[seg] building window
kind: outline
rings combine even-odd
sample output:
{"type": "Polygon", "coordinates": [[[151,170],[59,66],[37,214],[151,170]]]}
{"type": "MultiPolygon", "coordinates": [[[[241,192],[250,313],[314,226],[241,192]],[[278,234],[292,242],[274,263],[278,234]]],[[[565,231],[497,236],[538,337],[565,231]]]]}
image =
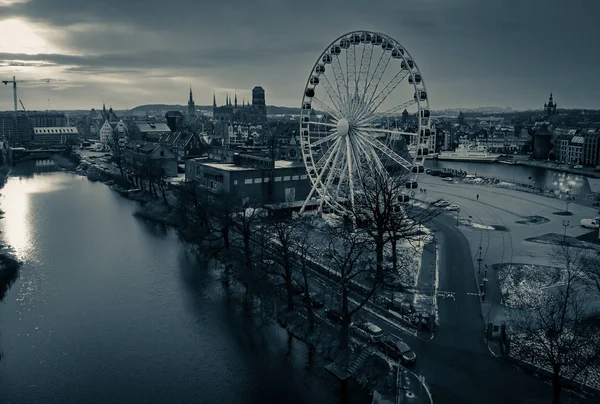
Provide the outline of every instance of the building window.
{"type": "Polygon", "coordinates": [[[234,185],[237,185],[238,183],[238,181],[236,180],[234,180],[234,185]]]}
{"type": "Polygon", "coordinates": [[[290,176],[284,176],[283,179],[283,181],[289,181],[290,180],[290,176]]]}
{"type": "Polygon", "coordinates": [[[267,177],[263,179],[263,183],[264,182],[266,183],[270,181],[270,178],[267,177]]]}
{"type": "Polygon", "coordinates": [[[244,183],[247,184],[252,184],[252,179],[245,179],[244,183]]]}
{"type": "Polygon", "coordinates": [[[307,175],[302,175],[299,177],[303,180],[307,179],[307,175]]]}
{"type": "Polygon", "coordinates": [[[280,177],[275,177],[274,180],[276,182],[281,182],[282,178],[280,177]]]}
{"type": "Polygon", "coordinates": [[[262,178],[256,178],[255,180],[254,178],[254,183],[262,183],[262,178]]]}
{"type": "Polygon", "coordinates": [[[299,178],[299,176],[297,175],[293,176],[292,175],[292,180],[298,180],[299,178]]]}

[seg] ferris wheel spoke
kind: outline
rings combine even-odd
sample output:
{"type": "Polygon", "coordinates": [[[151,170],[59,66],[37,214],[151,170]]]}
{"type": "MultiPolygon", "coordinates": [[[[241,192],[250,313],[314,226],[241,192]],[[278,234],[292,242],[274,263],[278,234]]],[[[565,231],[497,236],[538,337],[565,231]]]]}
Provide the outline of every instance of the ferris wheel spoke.
{"type": "Polygon", "coordinates": [[[322,83],[329,97],[337,111],[342,111],[344,103],[339,92],[339,87],[337,92],[331,83],[328,78],[324,74],[320,77],[323,79],[322,83]]]}
{"type": "Polygon", "coordinates": [[[355,103],[357,82],[356,81],[356,45],[350,45],[346,52],[347,72],[347,79],[349,94],[349,99],[350,107],[355,103]]]}
{"type": "Polygon", "coordinates": [[[368,104],[372,105],[371,111],[376,111],[378,108],[397,87],[409,74],[411,72],[402,70],[396,74],[379,93],[378,95],[371,100],[369,100],[368,104]]]}
{"type": "MultiPolygon", "coordinates": [[[[332,59],[332,63],[331,63],[333,70],[336,83],[340,97],[347,108],[348,99],[347,98],[347,84],[344,75],[340,60],[338,55],[334,55],[332,59]],[[346,97],[343,96],[346,95],[346,97]]],[[[347,110],[341,112],[347,113],[347,110]]]]}
{"type": "Polygon", "coordinates": [[[330,141],[334,139],[339,136],[337,131],[335,131],[330,134],[313,142],[310,143],[312,147],[316,147],[321,145],[322,144],[330,141]]]}
{"type": "Polygon", "coordinates": [[[311,125],[317,125],[330,127],[335,128],[337,127],[337,124],[327,122],[311,121],[309,122],[307,122],[311,125]]]}
{"type": "MultiPolygon", "coordinates": [[[[322,177],[326,170],[327,169],[320,170],[316,178],[312,178],[316,173],[311,174],[309,168],[309,176],[311,179],[313,185],[300,211],[302,214],[309,200],[311,199],[315,192],[318,192],[319,185],[322,177]]],[[[333,152],[330,152],[324,164],[326,166],[331,160],[334,154],[340,147],[341,142],[338,140],[332,148],[329,149],[333,152]]],[[[312,169],[316,171],[317,169],[315,164],[312,169]]]]}
{"type": "Polygon", "coordinates": [[[389,129],[379,128],[362,127],[358,127],[357,130],[358,131],[364,134],[367,133],[378,133],[395,135],[412,136],[418,136],[418,133],[410,132],[398,131],[389,129]]]}
{"type": "Polygon", "coordinates": [[[361,95],[361,98],[364,98],[364,92],[366,88],[370,70],[371,64],[372,55],[374,47],[373,45],[369,43],[363,47],[363,53],[362,57],[358,76],[357,93],[361,95]]]}
{"type": "Polygon", "coordinates": [[[366,138],[367,142],[368,142],[375,148],[390,158],[395,162],[400,165],[407,170],[411,170],[412,163],[411,163],[399,155],[391,149],[386,145],[377,139],[370,138],[366,138]]]}
{"type": "Polygon", "coordinates": [[[321,157],[314,165],[313,169],[318,170],[319,170],[327,164],[332,156],[339,147],[342,142],[338,138],[334,143],[321,157]]]}
{"type": "Polygon", "coordinates": [[[354,172],[353,155],[353,151],[348,137],[347,136],[345,141],[346,147],[347,171],[349,186],[349,190],[351,202],[354,208],[355,197],[354,192],[354,172]]]}
{"type": "Polygon", "coordinates": [[[372,99],[374,94],[375,94],[379,85],[388,66],[391,59],[391,52],[383,52],[370,80],[368,84],[365,92],[364,99],[372,99]]]}
{"type": "Polygon", "coordinates": [[[415,104],[416,104],[416,100],[413,99],[397,105],[385,111],[381,112],[373,112],[366,116],[361,120],[359,120],[358,125],[363,126],[367,125],[376,120],[385,118],[395,114],[401,113],[405,109],[415,104]]]}
{"type": "Polygon", "coordinates": [[[312,98],[313,102],[313,104],[317,103],[320,105],[315,109],[321,110],[321,111],[326,113],[331,116],[337,120],[341,119],[341,117],[340,113],[333,108],[328,104],[315,96],[315,97],[312,98]]]}

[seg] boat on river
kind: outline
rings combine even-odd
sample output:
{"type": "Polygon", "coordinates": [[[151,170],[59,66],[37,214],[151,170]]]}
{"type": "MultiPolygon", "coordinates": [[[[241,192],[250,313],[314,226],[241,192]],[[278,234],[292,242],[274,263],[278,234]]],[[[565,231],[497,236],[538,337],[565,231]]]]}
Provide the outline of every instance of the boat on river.
{"type": "Polygon", "coordinates": [[[440,152],[437,157],[438,160],[466,161],[485,162],[497,162],[502,154],[489,153],[484,146],[477,146],[462,144],[454,151],[440,152]]]}

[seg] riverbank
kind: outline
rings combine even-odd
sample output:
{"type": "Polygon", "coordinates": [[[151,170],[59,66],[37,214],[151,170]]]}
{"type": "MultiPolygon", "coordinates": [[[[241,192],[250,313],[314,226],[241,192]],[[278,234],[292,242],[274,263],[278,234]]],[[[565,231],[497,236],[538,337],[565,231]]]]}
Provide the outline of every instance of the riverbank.
{"type": "Polygon", "coordinates": [[[580,175],[593,178],[600,178],[600,172],[596,172],[594,168],[585,168],[577,169],[573,168],[563,165],[559,165],[554,162],[543,161],[529,160],[515,160],[515,164],[523,166],[543,168],[559,172],[564,172],[566,173],[580,175]]]}
{"type": "MultiPolygon", "coordinates": [[[[315,312],[315,329],[309,330],[306,307],[302,304],[296,303],[292,312],[282,308],[270,311],[270,318],[296,338],[306,343],[322,358],[352,370],[352,378],[362,387],[371,391],[376,388],[380,393],[392,392],[394,385],[388,382],[395,379],[395,371],[387,359],[382,358],[382,355],[374,355],[371,347],[351,337],[349,356],[343,358],[339,350],[338,330],[323,316],[315,312]]],[[[133,185],[116,174],[92,166],[85,169],[76,170],[80,175],[85,175],[92,181],[98,181],[107,184],[113,191],[118,192],[124,197],[139,202],[133,216],[174,228],[184,241],[195,243],[185,231],[184,213],[180,207],[181,202],[177,199],[178,186],[172,185],[165,191],[166,201],[162,197],[149,194],[136,189],[133,185]]],[[[212,248],[211,242],[202,242],[201,245],[189,244],[189,250],[202,259],[217,259],[223,276],[238,274],[237,270],[225,271],[225,267],[236,268],[243,264],[232,253],[225,256],[212,248]]],[[[243,280],[236,277],[235,284],[241,286],[238,297],[242,300],[247,292],[253,295],[252,301],[258,301],[261,308],[275,300],[285,302],[284,289],[271,285],[270,290],[274,291],[263,296],[262,292],[255,293],[242,284],[243,280]]],[[[279,307],[285,306],[279,303],[279,307]]]]}
{"type": "MultiPolygon", "coordinates": [[[[0,302],[4,299],[6,293],[18,277],[20,263],[5,246],[0,245],[0,302]]],[[[0,167],[0,188],[1,190],[4,186],[10,173],[10,167],[6,164],[2,164],[0,167]]],[[[3,220],[4,212],[0,211],[0,220],[3,220]]]]}

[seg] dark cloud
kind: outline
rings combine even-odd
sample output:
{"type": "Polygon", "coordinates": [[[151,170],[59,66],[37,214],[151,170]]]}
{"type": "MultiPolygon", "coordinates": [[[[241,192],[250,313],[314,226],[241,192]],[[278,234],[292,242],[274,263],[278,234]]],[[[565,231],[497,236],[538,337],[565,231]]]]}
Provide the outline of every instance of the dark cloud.
{"type": "MultiPolygon", "coordinates": [[[[184,0],[166,2],[162,0],[32,0],[2,7],[2,18],[24,18],[44,28],[45,38],[66,53],[36,55],[0,54],[0,73],[4,75],[23,74],[11,62],[35,65],[46,76],[45,70],[64,66],[62,77],[75,85],[86,83],[87,89],[74,87],[63,90],[65,108],[72,103],[98,102],[100,98],[112,98],[116,107],[152,102],[185,102],[187,85],[191,82],[198,90],[197,103],[211,103],[213,89],[249,89],[258,84],[266,88],[269,103],[293,105],[298,104],[306,77],[314,61],[332,39],[352,29],[368,29],[389,34],[407,47],[419,65],[427,83],[433,106],[438,108],[487,105],[512,106],[516,108],[539,107],[552,89],[560,105],[571,107],[599,107],[600,82],[597,78],[600,53],[595,42],[600,33],[596,20],[600,7],[598,0],[420,0],[340,1],[232,0],[210,1],[184,0]]],[[[0,108],[10,106],[8,101],[0,99],[0,108]]]]}

